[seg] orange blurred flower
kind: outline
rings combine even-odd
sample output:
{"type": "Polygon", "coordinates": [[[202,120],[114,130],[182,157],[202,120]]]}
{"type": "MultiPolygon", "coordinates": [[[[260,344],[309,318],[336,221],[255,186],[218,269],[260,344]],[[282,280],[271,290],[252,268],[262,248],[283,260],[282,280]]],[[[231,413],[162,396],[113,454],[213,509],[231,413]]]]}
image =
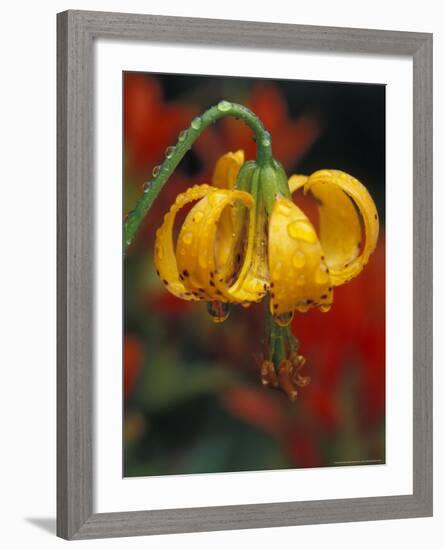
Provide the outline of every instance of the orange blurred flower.
{"type": "Polygon", "coordinates": [[[131,167],[130,171],[147,175],[147,168],[159,163],[163,160],[165,148],[176,142],[178,134],[183,127],[187,126],[195,113],[195,109],[190,105],[163,101],[162,92],[158,79],[140,73],[126,73],[124,77],[124,136],[126,151],[126,163],[131,167]]]}
{"type": "MultiPolygon", "coordinates": [[[[286,102],[279,88],[270,82],[260,82],[253,85],[250,94],[243,103],[255,113],[273,137],[273,155],[288,169],[296,166],[298,162],[306,153],[319,136],[321,131],[321,123],[317,115],[307,113],[295,119],[290,118],[286,102]]],[[[205,139],[199,140],[193,146],[206,166],[213,166],[222,152],[229,150],[234,151],[240,149],[244,150],[247,158],[254,158],[256,146],[252,138],[251,130],[242,122],[229,117],[223,119],[218,127],[206,128],[205,139]]]]}
{"type": "Polygon", "coordinates": [[[129,396],[133,388],[143,362],[143,346],[140,340],[131,335],[125,335],[124,340],[124,348],[123,352],[124,356],[124,393],[125,399],[129,396]]]}

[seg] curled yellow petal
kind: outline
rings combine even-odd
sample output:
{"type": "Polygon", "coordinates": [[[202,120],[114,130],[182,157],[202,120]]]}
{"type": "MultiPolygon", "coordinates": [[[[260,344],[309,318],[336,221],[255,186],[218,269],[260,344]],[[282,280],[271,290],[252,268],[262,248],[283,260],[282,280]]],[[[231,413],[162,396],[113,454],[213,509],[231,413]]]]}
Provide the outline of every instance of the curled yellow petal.
{"type": "Polygon", "coordinates": [[[221,290],[229,301],[244,303],[257,302],[261,300],[268,290],[270,280],[269,276],[266,231],[267,217],[263,195],[259,189],[259,172],[255,171],[252,178],[251,192],[255,200],[254,207],[250,209],[248,218],[247,231],[240,243],[241,247],[236,254],[235,263],[235,268],[232,279],[232,283],[229,289],[223,287],[221,290]]]}
{"type": "Polygon", "coordinates": [[[375,204],[364,185],[355,178],[343,172],[335,170],[321,170],[311,175],[307,180],[304,187],[304,192],[310,191],[317,201],[319,210],[319,237],[330,272],[331,281],[335,287],[342,284],[359,274],[368,261],[369,257],[376,247],[379,229],[379,221],[375,204]],[[362,220],[364,235],[362,233],[360,215],[362,220]]]}
{"type": "Polygon", "coordinates": [[[221,218],[225,210],[234,206],[236,202],[240,201],[248,207],[252,206],[253,200],[250,194],[243,191],[220,189],[212,187],[210,192],[191,208],[183,224],[178,237],[176,255],[178,268],[184,284],[188,291],[199,294],[210,300],[229,301],[225,291],[228,286],[223,274],[228,262],[233,262],[234,252],[238,238],[237,234],[232,234],[228,237],[224,232],[219,232],[221,218]]]}
{"type": "Polygon", "coordinates": [[[299,189],[303,187],[306,183],[308,179],[308,176],[302,175],[293,175],[289,178],[288,182],[290,190],[292,194],[299,189]]]}
{"type": "Polygon", "coordinates": [[[223,189],[234,189],[238,173],[244,161],[244,150],[239,150],[235,152],[230,152],[225,154],[219,158],[214,169],[212,180],[212,186],[223,189]]]}
{"type": "MultiPolygon", "coordinates": [[[[235,152],[228,152],[219,158],[215,166],[212,179],[212,186],[222,189],[234,189],[239,171],[244,162],[244,150],[239,150],[235,152]]],[[[226,265],[231,248],[232,235],[234,230],[235,222],[235,212],[231,209],[226,208],[222,213],[219,221],[218,238],[218,252],[221,264],[226,265]]]]}
{"type": "Polygon", "coordinates": [[[183,277],[179,274],[173,242],[173,229],[176,216],[179,210],[189,203],[201,199],[207,195],[212,188],[206,184],[194,186],[177,196],[175,202],[165,216],[163,223],[156,233],[154,256],[154,260],[157,272],[166,287],[173,295],[186,300],[193,300],[206,298],[198,293],[192,293],[182,282],[183,277]]]}
{"type": "Polygon", "coordinates": [[[304,312],[313,307],[319,307],[325,311],[329,308],[333,299],[329,271],[314,227],[302,211],[291,201],[285,198],[280,198],[275,202],[270,220],[269,235],[270,297],[270,305],[271,313],[279,316],[296,310],[304,312]]]}

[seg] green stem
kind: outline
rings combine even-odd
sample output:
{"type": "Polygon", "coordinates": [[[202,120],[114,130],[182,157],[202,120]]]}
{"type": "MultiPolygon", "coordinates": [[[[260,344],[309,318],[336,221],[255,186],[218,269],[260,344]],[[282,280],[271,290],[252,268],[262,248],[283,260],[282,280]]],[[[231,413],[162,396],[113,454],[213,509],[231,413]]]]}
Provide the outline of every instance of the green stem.
{"type": "Polygon", "coordinates": [[[269,345],[267,357],[266,358],[273,361],[276,369],[279,369],[279,366],[282,360],[288,357],[292,351],[297,351],[299,347],[299,341],[293,334],[290,326],[281,326],[277,324],[269,310],[268,299],[265,303],[265,326],[266,334],[268,334],[268,341],[269,345]]]}
{"type": "Polygon", "coordinates": [[[275,322],[269,308],[269,300],[265,300],[265,329],[269,339],[269,347],[267,355],[267,359],[271,360],[277,369],[280,363],[285,357],[284,329],[275,322]]]}
{"type": "Polygon", "coordinates": [[[252,111],[241,105],[224,101],[220,101],[217,106],[213,106],[191,122],[190,127],[181,133],[175,146],[167,149],[166,156],[163,164],[153,170],[153,179],[144,186],[144,192],[134,208],[128,215],[124,228],[124,247],[125,251],[132,241],[145,215],[177,166],[194,142],[207,127],[223,117],[232,116],[241,119],[251,128],[254,133],[257,146],[257,163],[262,166],[272,159],[271,146],[271,137],[260,120],[252,111]]]}

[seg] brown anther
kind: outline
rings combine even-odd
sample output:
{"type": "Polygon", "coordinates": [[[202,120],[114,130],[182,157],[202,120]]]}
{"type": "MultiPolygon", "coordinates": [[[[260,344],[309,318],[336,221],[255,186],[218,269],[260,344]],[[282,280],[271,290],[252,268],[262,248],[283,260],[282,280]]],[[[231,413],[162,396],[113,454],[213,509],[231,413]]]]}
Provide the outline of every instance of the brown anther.
{"type": "Polygon", "coordinates": [[[300,355],[295,351],[293,351],[290,356],[290,360],[292,364],[291,375],[291,379],[294,385],[296,385],[299,387],[305,387],[311,382],[311,378],[308,376],[303,376],[300,372],[306,362],[306,358],[300,355]]]}
{"type": "Polygon", "coordinates": [[[294,383],[292,379],[292,374],[293,366],[290,360],[285,359],[280,362],[278,374],[279,385],[281,388],[288,396],[293,403],[296,400],[298,393],[295,387],[294,383]]]}
{"type": "Polygon", "coordinates": [[[261,381],[264,386],[270,386],[275,388],[279,387],[279,384],[275,368],[273,362],[269,360],[263,360],[260,366],[261,381]]]}

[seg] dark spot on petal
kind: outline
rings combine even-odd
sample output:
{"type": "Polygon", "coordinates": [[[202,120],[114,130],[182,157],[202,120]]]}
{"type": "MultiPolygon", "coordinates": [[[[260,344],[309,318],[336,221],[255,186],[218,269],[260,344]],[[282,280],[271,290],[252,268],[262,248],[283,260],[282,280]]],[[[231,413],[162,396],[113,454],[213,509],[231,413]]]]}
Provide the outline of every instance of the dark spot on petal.
{"type": "Polygon", "coordinates": [[[330,287],[327,289],[331,292],[332,291],[332,287],[330,287]]]}
{"type": "Polygon", "coordinates": [[[265,282],[263,286],[264,290],[267,290],[267,285],[265,282]]]}
{"type": "Polygon", "coordinates": [[[210,277],[213,278],[214,276],[214,272],[210,272],[210,277]]]}
{"type": "Polygon", "coordinates": [[[203,288],[198,288],[199,292],[204,293],[205,293],[205,289],[203,288]]]}
{"type": "Polygon", "coordinates": [[[239,254],[237,254],[236,259],[237,263],[240,263],[241,257],[241,255],[239,254]]]}
{"type": "Polygon", "coordinates": [[[215,283],[214,282],[210,280],[209,282],[210,286],[214,287],[215,285],[215,283]]]}
{"type": "Polygon", "coordinates": [[[378,218],[378,216],[375,212],[374,219],[377,220],[378,218]]]}
{"type": "Polygon", "coordinates": [[[273,288],[274,286],[274,282],[271,282],[270,284],[270,288],[273,288]]]}
{"type": "Polygon", "coordinates": [[[180,280],[182,280],[183,282],[184,278],[182,274],[179,275],[180,280]]]}
{"type": "Polygon", "coordinates": [[[274,304],[273,307],[275,309],[277,309],[279,307],[278,304],[274,304]]]}
{"type": "Polygon", "coordinates": [[[156,272],[158,276],[160,275],[159,270],[156,269],[156,272]]]}
{"type": "Polygon", "coordinates": [[[169,283],[168,282],[166,279],[163,279],[163,282],[165,286],[168,286],[169,283]]]}
{"type": "Polygon", "coordinates": [[[325,256],[321,256],[321,260],[324,261],[325,260],[325,256]]]}
{"type": "Polygon", "coordinates": [[[182,274],[184,277],[188,277],[189,276],[189,272],[187,270],[183,270],[182,274]]]}
{"type": "Polygon", "coordinates": [[[271,293],[271,298],[274,298],[275,296],[275,294],[273,293],[271,293]]]}
{"type": "Polygon", "coordinates": [[[329,296],[327,294],[323,294],[322,296],[321,294],[321,299],[325,299],[329,296]]]}
{"type": "Polygon", "coordinates": [[[306,302],[307,305],[313,304],[315,302],[311,299],[307,299],[306,302]]]}

